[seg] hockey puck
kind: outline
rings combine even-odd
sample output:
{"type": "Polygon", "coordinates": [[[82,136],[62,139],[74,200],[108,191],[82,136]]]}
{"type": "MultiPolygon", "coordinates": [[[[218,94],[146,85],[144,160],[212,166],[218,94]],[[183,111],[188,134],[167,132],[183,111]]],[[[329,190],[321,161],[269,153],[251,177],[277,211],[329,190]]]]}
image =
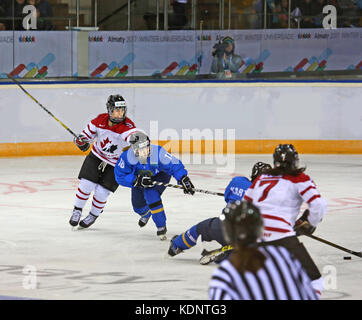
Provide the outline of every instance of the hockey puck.
{"type": "Polygon", "coordinates": [[[346,260],[350,260],[353,258],[350,256],[344,256],[344,258],[342,259],[346,260]]]}

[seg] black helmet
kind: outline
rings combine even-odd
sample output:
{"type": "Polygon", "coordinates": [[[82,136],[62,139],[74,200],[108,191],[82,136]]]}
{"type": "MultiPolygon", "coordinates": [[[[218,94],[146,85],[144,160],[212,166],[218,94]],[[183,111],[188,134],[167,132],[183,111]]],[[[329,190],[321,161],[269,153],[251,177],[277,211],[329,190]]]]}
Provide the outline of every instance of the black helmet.
{"type": "Polygon", "coordinates": [[[110,121],[114,123],[119,123],[123,121],[126,117],[127,107],[125,99],[120,95],[116,94],[118,95],[111,95],[108,97],[106,107],[107,105],[107,109],[109,116],[110,121]],[[124,111],[123,117],[120,119],[115,119],[111,116],[114,109],[118,109],[116,108],[122,108],[124,111]]]}
{"type": "Polygon", "coordinates": [[[140,159],[139,150],[150,146],[150,140],[148,136],[143,132],[142,131],[138,131],[130,135],[129,142],[131,145],[131,147],[135,155],[139,160],[141,162],[146,162],[149,155],[145,158],[141,157],[140,159]]]}
{"type": "Polygon", "coordinates": [[[256,162],[258,163],[255,163],[252,169],[251,178],[252,183],[259,175],[263,173],[267,170],[272,169],[271,165],[270,165],[266,163],[260,162],[256,162]]]}
{"type": "Polygon", "coordinates": [[[299,158],[298,154],[296,150],[292,144],[279,144],[276,148],[273,155],[274,162],[274,166],[280,168],[290,168],[294,169],[298,167],[299,163],[299,158]]]}
{"type": "Polygon", "coordinates": [[[257,239],[262,236],[263,228],[263,219],[258,208],[250,202],[246,201],[241,201],[237,201],[229,204],[224,208],[220,218],[225,239],[230,244],[236,244],[238,243],[244,246],[248,246],[256,243],[257,239]]]}

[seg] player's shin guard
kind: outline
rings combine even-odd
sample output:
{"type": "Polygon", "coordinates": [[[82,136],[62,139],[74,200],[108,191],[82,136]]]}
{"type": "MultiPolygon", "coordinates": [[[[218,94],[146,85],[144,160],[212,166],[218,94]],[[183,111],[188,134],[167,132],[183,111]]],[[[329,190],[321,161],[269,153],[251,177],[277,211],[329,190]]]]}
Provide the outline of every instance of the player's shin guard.
{"type": "Polygon", "coordinates": [[[184,251],[179,248],[175,247],[173,241],[178,237],[177,235],[175,236],[171,239],[169,248],[168,253],[168,255],[172,257],[178,254],[183,252],[184,251]]]}
{"type": "Polygon", "coordinates": [[[110,191],[99,185],[97,185],[95,189],[92,204],[91,209],[87,217],[81,221],[80,220],[79,227],[82,228],[87,228],[91,226],[102,212],[105,205],[107,201],[107,199],[110,193],[110,191]]]}
{"type": "Polygon", "coordinates": [[[197,239],[199,235],[197,231],[196,225],[195,225],[189,229],[175,238],[173,241],[173,248],[175,249],[186,250],[196,245],[197,241],[197,239]]]}
{"type": "Polygon", "coordinates": [[[78,208],[83,209],[91,193],[96,187],[97,184],[88,180],[84,179],[81,179],[77,190],[76,195],[74,206],[78,208]]]}
{"type": "Polygon", "coordinates": [[[162,201],[159,201],[148,205],[149,206],[151,213],[152,218],[157,228],[157,236],[159,236],[161,240],[166,240],[166,234],[167,230],[166,225],[166,217],[163,206],[162,201]]]}
{"type": "Polygon", "coordinates": [[[151,213],[152,218],[157,228],[162,228],[166,226],[166,216],[164,210],[163,205],[161,201],[159,201],[157,202],[149,205],[149,206],[151,213]]]}
{"type": "Polygon", "coordinates": [[[95,189],[94,195],[93,197],[92,204],[90,212],[95,216],[98,217],[103,210],[107,201],[107,199],[110,193],[110,191],[99,185],[97,185],[95,189]]]}

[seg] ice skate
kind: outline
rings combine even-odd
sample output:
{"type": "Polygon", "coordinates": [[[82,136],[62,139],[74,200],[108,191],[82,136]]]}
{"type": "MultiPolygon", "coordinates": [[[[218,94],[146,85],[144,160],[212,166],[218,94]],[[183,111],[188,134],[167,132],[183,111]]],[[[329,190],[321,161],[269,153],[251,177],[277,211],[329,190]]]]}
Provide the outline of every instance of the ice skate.
{"type": "Polygon", "coordinates": [[[178,236],[176,235],[174,236],[173,236],[170,242],[169,250],[168,251],[168,255],[172,257],[178,254],[183,252],[184,251],[179,248],[176,248],[176,250],[173,246],[173,240],[175,240],[178,236]]]}
{"type": "Polygon", "coordinates": [[[78,229],[82,229],[90,227],[96,220],[98,217],[94,215],[91,213],[89,213],[89,215],[79,223],[78,229]]]}
{"type": "Polygon", "coordinates": [[[148,222],[148,220],[151,218],[149,217],[147,218],[140,218],[138,222],[138,224],[141,228],[145,226],[148,222]]]}
{"type": "Polygon", "coordinates": [[[158,237],[159,235],[160,240],[163,241],[167,239],[166,234],[167,230],[166,226],[164,227],[158,228],[157,235],[158,237]]]}
{"type": "Polygon", "coordinates": [[[82,209],[78,208],[74,208],[72,214],[71,218],[70,218],[69,222],[72,227],[76,227],[79,223],[79,221],[81,217],[82,213],[82,209]]]}

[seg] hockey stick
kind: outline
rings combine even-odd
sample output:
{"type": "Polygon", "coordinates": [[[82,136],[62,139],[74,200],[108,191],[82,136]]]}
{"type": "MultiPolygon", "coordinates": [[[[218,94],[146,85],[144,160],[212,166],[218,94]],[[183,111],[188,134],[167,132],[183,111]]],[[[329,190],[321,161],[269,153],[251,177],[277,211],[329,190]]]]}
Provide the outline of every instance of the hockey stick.
{"type": "Polygon", "coordinates": [[[355,255],[361,258],[362,258],[362,252],[359,252],[348,249],[333,243],[326,240],[313,235],[305,235],[313,239],[321,242],[331,246],[333,247],[349,253],[353,255],[355,255]]]}
{"type": "Polygon", "coordinates": [[[202,254],[202,256],[199,260],[200,264],[202,265],[206,265],[214,261],[215,261],[216,258],[225,252],[226,252],[230,251],[234,249],[234,247],[230,245],[226,245],[222,247],[221,248],[210,251],[208,251],[204,250],[201,254],[202,254]]]}
{"type": "Polygon", "coordinates": [[[78,138],[78,136],[61,121],[56,117],[46,108],[39,102],[30,94],[28,93],[18,81],[9,74],[7,74],[7,77],[13,81],[14,81],[14,83],[18,85],[22,91],[36,103],[52,117],[59,123],[70,133],[76,138],[78,138]]]}
{"type": "MultiPolygon", "coordinates": [[[[153,184],[154,186],[159,185],[161,185],[167,187],[175,188],[184,190],[183,186],[171,184],[166,184],[162,182],[154,181],[153,184]]],[[[215,192],[206,190],[198,189],[193,188],[195,189],[192,190],[196,192],[208,194],[221,196],[224,197],[224,194],[222,193],[215,192]]]]}
{"type": "MultiPolygon", "coordinates": [[[[205,250],[202,252],[202,256],[199,261],[201,265],[206,265],[214,261],[217,257],[225,252],[230,251],[234,249],[234,247],[230,245],[226,245],[219,249],[214,250],[210,251],[209,252],[205,250]]],[[[321,242],[354,255],[359,256],[357,257],[362,257],[362,252],[357,252],[340,246],[323,239],[316,236],[310,235],[305,235],[307,236],[321,242]]]]}

